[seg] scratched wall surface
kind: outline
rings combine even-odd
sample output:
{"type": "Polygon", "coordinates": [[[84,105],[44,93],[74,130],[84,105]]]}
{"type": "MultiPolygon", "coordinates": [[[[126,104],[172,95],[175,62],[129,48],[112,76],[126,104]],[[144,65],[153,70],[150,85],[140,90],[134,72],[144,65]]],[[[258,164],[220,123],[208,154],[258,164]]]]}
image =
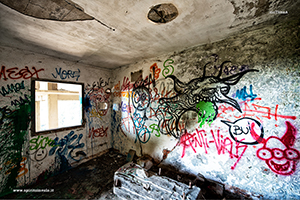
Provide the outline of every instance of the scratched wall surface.
{"type": "Polygon", "coordinates": [[[24,51],[5,47],[0,47],[0,53],[1,57],[0,86],[0,146],[1,150],[0,157],[0,196],[10,193],[14,189],[20,186],[40,181],[52,175],[63,172],[76,165],[86,161],[112,147],[110,128],[110,124],[111,113],[108,105],[108,110],[99,110],[98,104],[106,102],[110,105],[110,95],[105,92],[106,89],[111,87],[110,78],[111,71],[92,67],[24,51]],[[36,136],[31,135],[30,127],[33,119],[31,119],[31,78],[48,79],[55,81],[62,81],[84,83],[84,94],[83,102],[86,125],[81,128],[36,136]]]}
{"type": "Polygon", "coordinates": [[[277,24],[231,37],[223,41],[172,53],[119,68],[115,74],[113,87],[112,114],[112,127],[113,147],[126,154],[131,149],[135,149],[138,155],[149,154],[159,162],[172,165],[181,170],[196,174],[202,174],[207,178],[215,180],[225,184],[225,188],[232,191],[241,190],[253,197],[268,199],[300,199],[300,193],[300,142],[299,137],[300,123],[299,119],[300,107],[300,85],[299,32],[297,21],[283,24],[277,24]],[[136,80],[131,80],[132,73],[143,70],[142,77],[136,80]]]}

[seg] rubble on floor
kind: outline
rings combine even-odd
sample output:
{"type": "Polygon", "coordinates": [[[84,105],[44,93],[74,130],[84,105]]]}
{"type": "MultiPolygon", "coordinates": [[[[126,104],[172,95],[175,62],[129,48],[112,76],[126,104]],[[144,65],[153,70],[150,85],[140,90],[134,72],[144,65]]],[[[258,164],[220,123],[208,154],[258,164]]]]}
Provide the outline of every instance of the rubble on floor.
{"type": "MultiPolygon", "coordinates": [[[[132,154],[131,162],[126,161],[127,157],[111,149],[110,151],[98,157],[81,164],[78,166],[73,168],[62,174],[51,176],[46,179],[40,177],[38,181],[34,185],[30,185],[22,188],[23,189],[53,189],[54,192],[22,192],[14,193],[1,197],[1,199],[82,199],[109,199],[118,200],[122,198],[113,193],[113,189],[114,183],[117,187],[119,183],[114,182],[114,173],[127,163],[134,163],[134,165],[142,167],[146,169],[147,174],[142,171],[139,172],[140,176],[149,177],[154,174],[158,175],[156,178],[166,177],[165,180],[169,180],[169,184],[180,184],[183,188],[187,187],[188,191],[192,188],[199,188],[200,193],[199,194],[198,199],[218,199],[222,200],[231,199],[252,199],[239,193],[240,194],[235,194],[223,189],[225,187],[220,183],[209,180],[206,179],[199,174],[197,176],[185,174],[170,166],[162,166],[147,157],[146,159],[138,158],[132,154]]],[[[177,188],[176,190],[183,198],[183,193],[185,193],[186,200],[189,193],[177,188]]],[[[147,183],[143,185],[147,190],[147,183]]],[[[172,185],[170,189],[171,191],[174,187],[172,185]]]]}
{"type": "MultiPolygon", "coordinates": [[[[141,199],[139,200],[148,199],[154,199],[152,200],[161,199],[167,200],[172,199],[177,200],[188,199],[193,200],[197,199],[200,194],[200,188],[196,186],[190,186],[170,178],[164,176],[160,176],[150,171],[147,171],[139,165],[132,162],[129,162],[123,166],[117,171],[115,172],[114,181],[114,188],[113,190],[116,195],[124,199],[141,199]]],[[[152,161],[147,161],[145,166],[149,165],[152,161]]]]}

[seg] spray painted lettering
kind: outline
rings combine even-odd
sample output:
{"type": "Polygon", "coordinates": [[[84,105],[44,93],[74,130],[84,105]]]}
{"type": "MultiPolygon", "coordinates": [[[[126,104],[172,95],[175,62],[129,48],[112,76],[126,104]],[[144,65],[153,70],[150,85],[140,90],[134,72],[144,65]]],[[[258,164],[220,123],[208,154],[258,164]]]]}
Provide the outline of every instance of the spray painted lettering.
{"type": "Polygon", "coordinates": [[[229,64],[222,67],[222,63],[221,65],[218,65],[216,64],[219,59],[219,56],[216,54],[212,54],[210,57],[212,61],[211,62],[210,61],[211,65],[207,67],[210,69],[215,69],[215,72],[213,73],[217,73],[222,68],[224,74],[228,75],[237,74],[235,73],[240,72],[244,71],[249,70],[249,66],[248,65],[244,65],[238,66],[229,64]]]}
{"type": "Polygon", "coordinates": [[[35,138],[33,138],[29,141],[31,144],[29,150],[35,150],[39,148],[44,149],[48,146],[51,147],[53,147],[55,143],[55,141],[54,140],[49,138],[50,137],[39,136],[35,138]]]}
{"type": "Polygon", "coordinates": [[[36,78],[39,78],[38,74],[39,72],[44,70],[43,68],[38,70],[33,66],[32,69],[34,71],[30,71],[30,69],[26,66],[22,69],[18,70],[20,69],[17,67],[6,69],[6,67],[4,66],[2,66],[0,74],[0,78],[1,80],[3,74],[3,80],[8,80],[8,78],[11,79],[16,80],[14,79],[19,79],[23,78],[24,79],[28,79],[34,76],[35,74],[36,78]]]}
{"type": "Polygon", "coordinates": [[[18,106],[22,105],[26,103],[29,103],[30,101],[30,99],[27,94],[24,94],[24,97],[19,97],[19,100],[15,99],[16,100],[11,101],[11,106],[18,106]]]}
{"type": "Polygon", "coordinates": [[[80,142],[83,136],[83,134],[79,134],[79,135],[74,134],[74,131],[71,131],[69,134],[59,140],[59,139],[57,136],[54,140],[55,142],[55,146],[51,148],[50,152],[49,150],[49,156],[54,155],[54,153],[60,157],[64,157],[65,159],[69,158],[75,161],[78,161],[87,155],[82,151],[76,151],[77,149],[82,148],[86,145],[85,144],[80,142]]]}
{"type": "Polygon", "coordinates": [[[244,88],[240,90],[237,90],[235,95],[233,96],[239,99],[242,99],[244,101],[248,99],[249,98],[250,98],[252,102],[257,96],[256,94],[253,94],[252,87],[252,85],[250,85],[249,93],[248,95],[246,86],[242,87],[244,88]]]}
{"type": "Polygon", "coordinates": [[[155,130],[156,132],[155,136],[158,137],[160,137],[161,133],[160,135],[160,131],[159,128],[157,124],[152,124],[148,127],[151,129],[151,135],[155,130]]]}
{"type": "Polygon", "coordinates": [[[182,156],[181,155],[182,159],[185,156],[185,152],[187,148],[192,148],[192,150],[196,153],[197,153],[196,149],[197,145],[202,148],[204,148],[205,153],[208,154],[208,148],[210,148],[209,144],[214,143],[217,150],[218,155],[222,155],[223,154],[228,153],[231,159],[235,158],[237,159],[235,163],[231,166],[231,169],[234,170],[237,164],[240,160],[244,154],[247,148],[247,145],[240,145],[240,143],[239,142],[235,142],[235,146],[233,141],[231,141],[229,137],[227,137],[223,139],[223,135],[220,135],[220,131],[218,130],[217,129],[217,134],[216,136],[212,129],[210,132],[211,134],[210,138],[203,128],[202,130],[196,129],[196,132],[192,134],[186,132],[182,135],[180,139],[180,143],[183,147],[182,156]]]}
{"type": "Polygon", "coordinates": [[[6,86],[6,89],[3,85],[1,90],[0,92],[2,96],[5,96],[14,92],[17,92],[23,89],[25,89],[24,82],[23,80],[21,83],[11,84],[6,86]]]}
{"type": "Polygon", "coordinates": [[[231,122],[223,120],[220,121],[229,126],[229,132],[231,136],[231,138],[235,140],[237,142],[245,144],[252,144],[250,145],[258,144],[258,142],[252,137],[250,129],[251,129],[250,125],[253,123],[256,125],[252,128],[255,128],[257,135],[258,133],[260,137],[263,138],[264,132],[264,130],[261,124],[261,123],[256,120],[249,118],[241,118],[232,123],[233,122],[231,122]]]}
{"type": "Polygon", "coordinates": [[[135,112],[133,115],[132,119],[133,121],[136,132],[136,138],[135,143],[136,143],[138,139],[138,141],[144,144],[148,142],[150,140],[151,134],[146,125],[145,126],[145,121],[147,118],[142,117],[139,113],[135,112]]]}
{"type": "MultiPolygon", "coordinates": [[[[234,116],[232,117],[238,118],[253,117],[255,116],[258,120],[262,121],[261,118],[265,118],[270,120],[273,116],[276,122],[278,119],[279,118],[290,119],[294,120],[298,117],[294,116],[284,115],[278,114],[278,104],[276,104],[274,113],[272,112],[270,107],[265,106],[261,106],[257,104],[251,103],[253,104],[249,104],[247,103],[251,100],[248,99],[248,100],[241,102],[240,103],[241,106],[243,111],[244,111],[243,114],[239,115],[235,115],[232,113],[231,113],[227,111],[232,111],[233,113],[234,109],[232,107],[224,105],[224,104],[219,106],[219,111],[221,111],[218,115],[218,117],[223,118],[225,118],[226,117],[222,115],[224,114],[228,114],[229,117],[234,116]]],[[[253,100],[261,100],[261,98],[256,98],[253,100]]]]}
{"type": "Polygon", "coordinates": [[[107,135],[108,127],[104,128],[103,126],[100,128],[94,129],[94,128],[93,126],[90,130],[89,128],[89,138],[102,137],[107,137],[107,135]]]}
{"type": "Polygon", "coordinates": [[[171,64],[175,63],[173,62],[175,61],[171,59],[167,59],[163,64],[164,68],[162,72],[162,75],[165,77],[172,75],[174,71],[174,68],[171,64]],[[165,64],[167,63],[168,65],[165,64]]]}
{"type": "Polygon", "coordinates": [[[80,76],[80,72],[79,68],[78,71],[66,70],[62,70],[62,68],[55,68],[56,74],[55,76],[52,72],[52,76],[55,78],[59,77],[63,80],[65,79],[76,78],[76,80],[77,82],[80,76]]]}
{"type": "Polygon", "coordinates": [[[154,71],[154,77],[156,81],[159,77],[159,73],[160,75],[161,70],[157,65],[157,63],[154,63],[150,68],[150,73],[153,73],[154,71]]]}

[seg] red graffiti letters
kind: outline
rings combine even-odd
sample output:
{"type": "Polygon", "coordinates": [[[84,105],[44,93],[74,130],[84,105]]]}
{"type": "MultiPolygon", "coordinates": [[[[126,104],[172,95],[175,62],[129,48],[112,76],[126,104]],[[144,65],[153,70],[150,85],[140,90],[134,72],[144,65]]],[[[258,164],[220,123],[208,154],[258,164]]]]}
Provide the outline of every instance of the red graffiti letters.
{"type": "MultiPolygon", "coordinates": [[[[276,121],[278,120],[278,118],[290,119],[294,120],[298,117],[294,116],[291,116],[278,114],[278,103],[275,107],[275,108],[274,112],[272,112],[270,107],[262,106],[252,103],[251,104],[247,103],[251,100],[241,101],[240,104],[243,112],[242,114],[237,116],[235,115],[233,115],[235,118],[239,118],[252,117],[254,116],[261,121],[263,121],[259,118],[265,118],[270,120],[273,116],[276,121]]],[[[222,115],[227,114],[229,114],[229,116],[233,116],[232,115],[230,112],[231,110],[232,112],[235,110],[232,106],[223,104],[222,103],[219,107],[219,113],[217,117],[224,118],[226,118],[222,115]]],[[[256,98],[253,100],[261,100],[261,98],[256,98]]]]}
{"type": "Polygon", "coordinates": [[[242,145],[241,146],[239,142],[234,142],[228,137],[227,137],[223,139],[223,135],[220,135],[220,131],[218,130],[217,129],[217,134],[216,136],[213,130],[210,131],[211,135],[210,139],[204,129],[200,130],[196,129],[196,133],[191,134],[187,133],[183,134],[181,137],[180,142],[183,147],[182,157],[186,156],[185,155],[186,148],[191,147],[194,152],[197,153],[196,151],[196,147],[198,146],[202,148],[204,148],[205,153],[207,154],[208,152],[208,148],[210,148],[209,144],[214,143],[217,150],[219,156],[220,155],[224,154],[227,152],[232,160],[234,158],[238,159],[236,161],[231,168],[233,170],[244,154],[247,148],[247,145],[242,145]],[[238,150],[241,149],[241,151],[238,150]]]}
{"type": "Polygon", "coordinates": [[[14,79],[19,79],[23,78],[24,79],[28,79],[36,75],[36,78],[39,78],[38,73],[39,72],[44,70],[45,69],[41,69],[37,70],[33,65],[32,70],[34,71],[30,71],[30,70],[26,65],[24,69],[20,69],[20,71],[18,67],[17,67],[6,69],[5,65],[4,67],[3,65],[0,72],[0,78],[1,80],[3,74],[3,80],[8,80],[8,78],[11,79],[16,80],[14,79]]]}
{"type": "Polygon", "coordinates": [[[107,137],[107,135],[108,127],[104,128],[103,126],[100,128],[94,129],[94,128],[93,126],[90,130],[89,128],[89,138],[102,137],[107,137]]]}
{"type": "Polygon", "coordinates": [[[150,67],[150,71],[152,74],[154,69],[155,73],[155,79],[156,81],[159,77],[159,73],[160,75],[161,70],[157,65],[157,63],[155,63],[150,67]]]}

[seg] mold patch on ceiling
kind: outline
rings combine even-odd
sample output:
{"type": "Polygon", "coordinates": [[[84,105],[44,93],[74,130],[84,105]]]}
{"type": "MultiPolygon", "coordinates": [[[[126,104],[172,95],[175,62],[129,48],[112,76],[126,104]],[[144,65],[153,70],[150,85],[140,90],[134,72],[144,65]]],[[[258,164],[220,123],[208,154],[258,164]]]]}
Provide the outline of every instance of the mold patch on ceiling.
{"type": "Polygon", "coordinates": [[[168,3],[164,4],[159,4],[151,8],[149,12],[148,13],[148,19],[155,23],[166,23],[171,21],[177,17],[178,15],[178,11],[176,7],[172,4],[168,3]]]}
{"type": "Polygon", "coordinates": [[[238,19],[251,19],[263,16],[263,15],[267,15],[272,11],[278,10],[281,11],[286,11],[286,9],[287,5],[292,2],[281,0],[276,1],[264,0],[250,0],[246,1],[242,0],[230,0],[230,2],[233,6],[234,10],[233,14],[236,15],[237,20],[238,19]]]}
{"type": "Polygon", "coordinates": [[[23,14],[33,17],[41,19],[53,20],[62,21],[68,21],[89,20],[93,20],[94,18],[84,12],[82,8],[81,8],[76,4],[69,0],[20,0],[16,1],[8,0],[0,0],[1,3],[23,14]]]}

